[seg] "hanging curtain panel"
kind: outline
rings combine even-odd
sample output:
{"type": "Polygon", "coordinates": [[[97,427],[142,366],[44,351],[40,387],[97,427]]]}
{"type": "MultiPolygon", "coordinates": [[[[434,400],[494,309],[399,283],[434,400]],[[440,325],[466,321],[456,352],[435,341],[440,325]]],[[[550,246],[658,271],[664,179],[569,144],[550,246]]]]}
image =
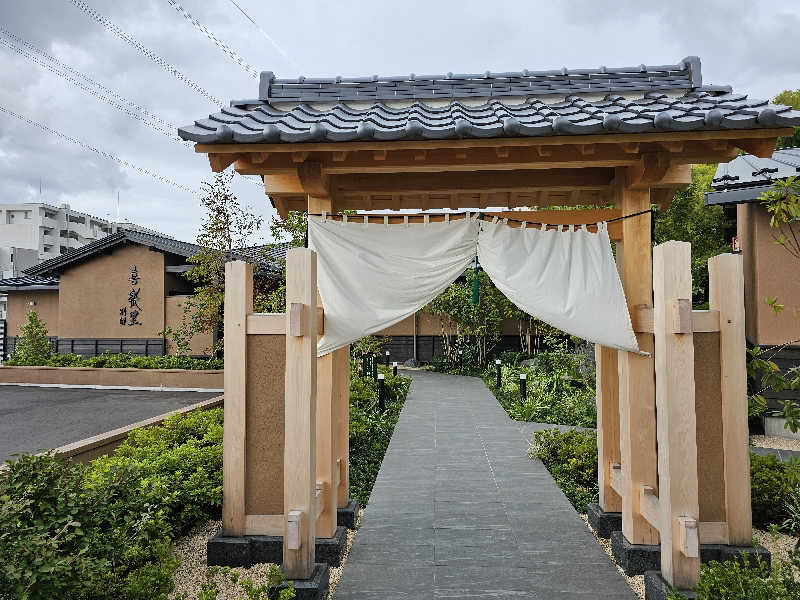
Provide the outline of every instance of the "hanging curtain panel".
{"type": "Polygon", "coordinates": [[[589,232],[585,227],[557,229],[513,228],[500,222],[482,222],[478,240],[478,256],[481,265],[496,287],[523,311],[567,333],[608,347],[635,352],[639,351],[632,327],[622,286],[615,263],[605,222],[598,224],[598,233],[589,232]]]}
{"type": "Polygon", "coordinates": [[[465,271],[476,254],[478,223],[470,218],[446,222],[391,225],[359,222],[359,216],[349,222],[309,219],[309,245],[318,255],[318,288],[325,313],[324,334],[318,345],[318,355],[321,356],[370,334],[378,332],[414,314],[432,300],[465,271]]]}

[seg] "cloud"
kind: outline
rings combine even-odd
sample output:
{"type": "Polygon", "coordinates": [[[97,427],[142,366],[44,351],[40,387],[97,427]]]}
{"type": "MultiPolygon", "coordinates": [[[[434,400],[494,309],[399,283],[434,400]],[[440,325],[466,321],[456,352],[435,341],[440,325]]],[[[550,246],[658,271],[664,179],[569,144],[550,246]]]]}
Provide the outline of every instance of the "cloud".
{"type": "MultiPolygon", "coordinates": [[[[731,0],[622,3],[596,0],[567,0],[559,3],[495,0],[488,10],[485,0],[378,2],[343,0],[336,2],[277,2],[237,1],[292,59],[287,61],[228,0],[181,0],[182,6],[258,69],[272,70],[282,77],[297,75],[296,62],[311,76],[499,71],[507,70],[673,63],[689,54],[700,54],[707,82],[728,83],[757,97],[771,97],[783,89],[800,87],[800,64],[790,46],[800,23],[800,6],[776,1],[754,4],[731,0]]],[[[4,201],[37,201],[41,177],[44,201],[71,204],[74,208],[101,216],[114,215],[119,191],[122,217],[186,240],[193,240],[202,216],[197,198],[0,113],[0,190],[4,201]]],[[[86,15],[67,0],[0,1],[0,24],[170,123],[182,126],[217,110],[213,104],[86,15]]],[[[0,105],[191,188],[212,177],[207,159],[24,58],[0,46],[0,105]]],[[[224,100],[256,96],[258,83],[163,0],[85,0],[92,6],[211,94],[224,100]]],[[[274,213],[260,186],[237,176],[232,189],[267,218],[274,213]]]]}

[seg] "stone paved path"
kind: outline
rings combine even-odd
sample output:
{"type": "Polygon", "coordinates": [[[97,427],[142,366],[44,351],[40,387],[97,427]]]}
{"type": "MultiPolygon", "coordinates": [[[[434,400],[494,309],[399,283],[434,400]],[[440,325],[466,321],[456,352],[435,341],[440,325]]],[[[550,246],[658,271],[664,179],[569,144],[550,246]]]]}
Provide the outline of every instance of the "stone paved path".
{"type": "Polygon", "coordinates": [[[335,600],[366,599],[572,599],[635,599],[633,593],[541,463],[526,456],[530,426],[511,421],[480,379],[414,371],[412,387],[386,455],[335,594],[335,600]]]}

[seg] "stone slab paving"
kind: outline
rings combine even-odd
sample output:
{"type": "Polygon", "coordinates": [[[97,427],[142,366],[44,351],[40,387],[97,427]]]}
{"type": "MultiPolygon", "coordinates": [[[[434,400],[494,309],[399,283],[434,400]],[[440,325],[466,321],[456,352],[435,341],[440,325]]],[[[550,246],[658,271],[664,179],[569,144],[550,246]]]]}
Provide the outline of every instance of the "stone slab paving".
{"type": "Polygon", "coordinates": [[[335,600],[366,599],[572,599],[631,599],[636,597],[541,463],[526,457],[530,430],[509,418],[480,379],[418,371],[412,373],[413,382],[335,594],[335,600]]]}

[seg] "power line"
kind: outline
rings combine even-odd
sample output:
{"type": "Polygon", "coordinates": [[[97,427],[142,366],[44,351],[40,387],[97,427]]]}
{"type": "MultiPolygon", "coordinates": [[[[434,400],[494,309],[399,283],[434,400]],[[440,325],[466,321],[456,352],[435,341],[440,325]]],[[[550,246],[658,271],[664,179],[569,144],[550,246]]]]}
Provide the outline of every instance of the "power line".
{"type": "MultiPolygon", "coordinates": [[[[22,48],[0,37],[0,45],[26,58],[35,64],[50,71],[103,102],[128,115],[167,137],[172,141],[190,147],[192,143],[181,140],[176,134],[177,126],[171,124],[135,103],[123,97],[97,82],[51,57],[29,44],[22,42],[29,47],[54,61],[56,65],[67,72],[61,71],[52,64],[43,60],[22,48]]],[[[0,32],[8,34],[0,28],[0,32]]]]}
{"type": "Polygon", "coordinates": [[[298,73],[302,73],[302,70],[297,62],[293,60],[271,36],[261,28],[255,20],[247,14],[241,6],[234,0],[229,0],[244,16],[249,21],[253,24],[267,41],[290,63],[297,69],[298,73]]]}
{"type": "Polygon", "coordinates": [[[252,77],[258,79],[259,77],[259,71],[253,67],[240,55],[227,44],[221,40],[195,18],[180,4],[175,0],[166,0],[169,4],[198,30],[213,42],[221,50],[230,57],[238,64],[252,77]]]}
{"type": "Polygon", "coordinates": [[[183,74],[176,68],[155,52],[142,44],[132,36],[126,33],[119,27],[109,19],[99,13],[82,0],[69,0],[72,4],[98,23],[102,25],[106,30],[112,33],[124,41],[189,87],[220,107],[223,107],[225,103],[211,94],[195,82],[183,74]]]}
{"type": "Polygon", "coordinates": [[[176,182],[154,171],[144,168],[89,144],[65,134],[46,125],[17,113],[1,105],[0,106],[0,111],[52,135],[81,147],[109,160],[114,161],[126,168],[135,170],[142,174],[149,176],[161,182],[187,192],[193,195],[197,195],[198,191],[176,182]]]}

